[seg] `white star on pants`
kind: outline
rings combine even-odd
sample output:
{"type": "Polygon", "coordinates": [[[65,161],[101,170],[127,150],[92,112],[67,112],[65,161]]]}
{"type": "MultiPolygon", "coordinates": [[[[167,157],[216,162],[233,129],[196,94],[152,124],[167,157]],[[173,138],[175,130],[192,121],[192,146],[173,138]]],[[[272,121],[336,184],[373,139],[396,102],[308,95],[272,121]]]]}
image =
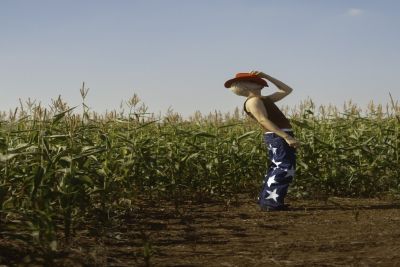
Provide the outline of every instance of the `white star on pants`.
{"type": "Polygon", "coordinates": [[[267,190],[267,193],[270,195],[265,199],[273,199],[276,203],[277,201],[277,197],[279,197],[279,196],[276,192],[277,189],[274,189],[272,192],[267,190]]]}
{"type": "Polygon", "coordinates": [[[275,179],[275,176],[277,175],[275,175],[270,177],[269,178],[267,182],[268,187],[272,186],[270,185],[277,182],[275,179]]]}
{"type": "Polygon", "coordinates": [[[287,173],[285,177],[286,178],[292,176],[290,177],[294,177],[295,173],[295,170],[293,166],[292,167],[291,169],[287,169],[285,170],[287,173]]]}
{"type": "Polygon", "coordinates": [[[273,154],[276,154],[277,148],[272,147],[272,146],[270,143],[268,149],[271,150],[272,150],[273,154]]]}
{"type": "Polygon", "coordinates": [[[272,161],[276,166],[276,168],[279,168],[279,165],[283,162],[276,162],[273,158],[272,161]]]}

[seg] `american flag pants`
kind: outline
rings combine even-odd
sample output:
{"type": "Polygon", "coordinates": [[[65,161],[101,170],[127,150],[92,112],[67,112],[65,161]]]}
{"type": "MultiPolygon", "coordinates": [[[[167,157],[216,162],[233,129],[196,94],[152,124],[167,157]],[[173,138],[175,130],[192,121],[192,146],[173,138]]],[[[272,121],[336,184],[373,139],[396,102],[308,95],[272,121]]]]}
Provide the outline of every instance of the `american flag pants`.
{"type": "MultiPolygon", "coordinates": [[[[296,161],[296,149],[289,146],[285,140],[273,132],[264,133],[264,140],[268,150],[268,154],[271,161],[264,179],[262,189],[258,198],[258,204],[263,208],[268,207],[273,209],[277,208],[278,209],[284,206],[284,199],[287,193],[289,185],[292,182],[295,175],[296,161]]],[[[293,131],[285,131],[289,134],[294,137],[293,131]]]]}

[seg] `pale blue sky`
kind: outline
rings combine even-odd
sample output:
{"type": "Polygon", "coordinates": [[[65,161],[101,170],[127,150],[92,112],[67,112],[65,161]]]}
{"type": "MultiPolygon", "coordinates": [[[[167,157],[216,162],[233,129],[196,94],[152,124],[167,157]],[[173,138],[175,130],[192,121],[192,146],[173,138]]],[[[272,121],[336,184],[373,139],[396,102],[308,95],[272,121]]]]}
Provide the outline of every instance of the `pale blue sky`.
{"type": "MultiPolygon", "coordinates": [[[[378,103],[387,103],[389,90],[396,99],[400,98],[399,80],[400,70],[400,19],[399,15],[400,1],[392,0],[372,1],[337,0],[333,1],[311,0],[274,1],[270,0],[133,0],[129,1],[81,0],[0,0],[0,87],[1,93],[0,110],[7,110],[18,105],[18,98],[26,99],[30,97],[47,104],[60,94],[72,105],[80,104],[79,89],[83,80],[90,89],[88,104],[96,111],[118,109],[120,102],[136,93],[148,105],[151,112],[165,111],[169,107],[186,116],[198,110],[205,114],[216,109],[225,112],[242,105],[244,98],[235,95],[223,87],[223,83],[237,72],[261,70],[289,84],[295,91],[277,104],[282,105],[295,105],[309,96],[318,104],[330,103],[341,106],[345,101],[350,99],[364,107],[372,99],[378,103]]],[[[275,87],[265,89],[264,94],[270,93],[275,87]]]]}

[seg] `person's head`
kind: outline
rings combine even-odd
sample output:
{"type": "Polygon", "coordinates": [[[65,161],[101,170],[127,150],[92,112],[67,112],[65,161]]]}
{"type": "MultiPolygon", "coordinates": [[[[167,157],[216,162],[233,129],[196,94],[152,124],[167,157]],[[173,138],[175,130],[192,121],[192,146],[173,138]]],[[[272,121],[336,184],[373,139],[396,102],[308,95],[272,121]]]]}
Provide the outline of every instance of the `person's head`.
{"type": "Polygon", "coordinates": [[[255,94],[259,94],[263,87],[267,86],[268,88],[268,84],[267,81],[263,79],[252,73],[237,73],[235,77],[235,78],[230,79],[224,83],[225,87],[230,89],[233,92],[238,95],[248,97],[251,93],[255,94]]]}
{"type": "Polygon", "coordinates": [[[229,89],[237,95],[247,97],[252,93],[258,94],[263,88],[264,86],[258,83],[250,81],[242,80],[244,81],[236,81],[231,84],[229,88],[229,89]]]}

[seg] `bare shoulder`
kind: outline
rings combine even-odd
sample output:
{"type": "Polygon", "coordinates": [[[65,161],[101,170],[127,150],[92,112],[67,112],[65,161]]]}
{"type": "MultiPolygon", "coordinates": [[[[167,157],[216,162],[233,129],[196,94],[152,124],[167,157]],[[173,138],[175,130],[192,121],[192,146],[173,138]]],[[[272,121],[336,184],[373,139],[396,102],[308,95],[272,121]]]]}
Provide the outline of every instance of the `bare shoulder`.
{"type": "Polygon", "coordinates": [[[262,98],[263,97],[253,97],[249,98],[246,102],[246,106],[250,106],[249,107],[260,105],[258,104],[263,103],[262,98]]]}
{"type": "Polygon", "coordinates": [[[262,97],[253,97],[249,99],[248,99],[246,103],[246,109],[247,109],[251,112],[258,111],[262,110],[263,112],[265,110],[264,103],[262,97]]]}

